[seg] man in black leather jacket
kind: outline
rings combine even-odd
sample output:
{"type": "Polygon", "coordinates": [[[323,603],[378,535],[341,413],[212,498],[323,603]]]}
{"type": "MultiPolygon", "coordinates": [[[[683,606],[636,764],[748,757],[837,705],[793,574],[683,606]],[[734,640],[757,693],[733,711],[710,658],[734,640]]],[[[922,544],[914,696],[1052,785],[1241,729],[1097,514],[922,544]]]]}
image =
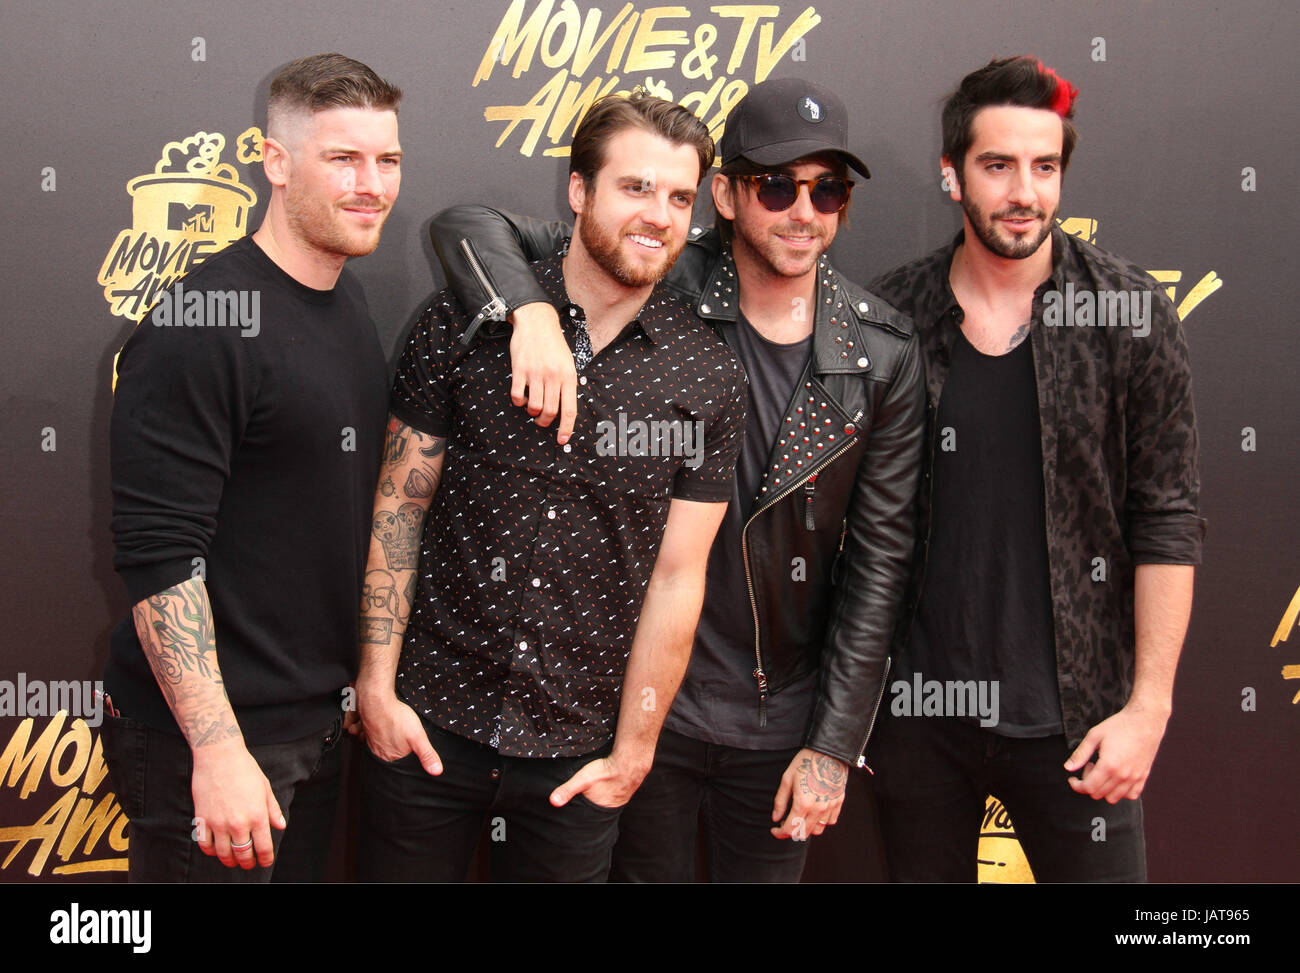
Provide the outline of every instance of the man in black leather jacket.
{"type": "MultiPolygon", "coordinates": [[[[837,821],[850,766],[866,767],[863,754],[884,689],[889,644],[909,567],[924,416],[922,372],[911,320],[834,270],[824,256],[844,215],[851,189],[847,167],[869,178],[865,165],[847,149],[846,111],[836,94],[803,80],[776,80],[757,85],[730,115],[721,145],[722,168],[712,184],[719,228],[695,231],[668,279],[725,338],[747,369],[750,393],[748,431],[731,504],[710,555],[707,591],[688,674],[666,721],[652,771],[623,812],[612,878],[636,881],[691,881],[695,873],[696,823],[704,808],[712,879],[716,881],[798,881],[810,837],[837,821]]],[[[562,403],[560,441],[572,430],[574,374],[570,351],[519,250],[538,259],[569,229],[471,206],[440,213],[430,232],[450,282],[466,306],[483,308],[462,339],[469,343],[478,328],[512,325],[513,400],[548,425],[562,403]]]]}

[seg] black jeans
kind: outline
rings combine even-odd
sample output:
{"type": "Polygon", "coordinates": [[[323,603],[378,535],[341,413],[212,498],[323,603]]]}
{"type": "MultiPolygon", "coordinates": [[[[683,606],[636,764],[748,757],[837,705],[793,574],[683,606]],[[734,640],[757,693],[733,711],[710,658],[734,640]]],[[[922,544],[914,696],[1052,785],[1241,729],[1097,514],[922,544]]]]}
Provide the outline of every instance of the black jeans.
{"type": "Polygon", "coordinates": [[[608,878],[611,851],[618,834],[620,808],[599,807],[580,793],[559,809],[549,804],[550,793],[587,763],[609,753],[610,745],[597,753],[571,758],[519,758],[500,755],[495,749],[445,731],[424,720],[425,730],[444,767],[441,775],[429,776],[413,753],[390,763],[381,761],[365,746],[361,772],[361,830],[358,857],[358,881],[463,882],[486,818],[491,840],[490,870],[494,881],[525,882],[604,882],[608,878]]]}
{"type": "Polygon", "coordinates": [[[712,882],[798,882],[808,850],[807,840],[777,839],[771,835],[773,805],[782,777],[799,748],[784,750],[745,750],[698,741],[664,729],[660,735],[653,768],[622,814],[611,880],[628,882],[695,882],[697,826],[701,809],[704,815],[709,876],[712,882]]]}
{"type": "Polygon", "coordinates": [[[195,839],[194,810],[191,786],[193,767],[190,745],[177,733],[155,729],[137,721],[105,714],[102,735],[109,776],[129,822],[128,875],[129,882],[277,883],[322,881],[329,851],[335,810],[341,779],[341,716],[329,727],[293,742],[249,746],[250,751],[268,780],[288,823],[285,830],[271,829],[276,860],[271,868],[227,868],[218,858],[204,854],[195,839]]]}
{"type": "Polygon", "coordinates": [[[1071,751],[1063,735],[1028,739],[1003,737],[954,717],[904,717],[882,712],[869,752],[890,878],[899,882],[974,882],[977,878],[977,847],[987,794],[999,798],[1010,814],[1017,837],[1037,882],[1146,882],[1146,860],[1140,801],[1122,800],[1114,805],[1075,792],[1066,781],[1072,775],[1062,768],[1071,751]]]}

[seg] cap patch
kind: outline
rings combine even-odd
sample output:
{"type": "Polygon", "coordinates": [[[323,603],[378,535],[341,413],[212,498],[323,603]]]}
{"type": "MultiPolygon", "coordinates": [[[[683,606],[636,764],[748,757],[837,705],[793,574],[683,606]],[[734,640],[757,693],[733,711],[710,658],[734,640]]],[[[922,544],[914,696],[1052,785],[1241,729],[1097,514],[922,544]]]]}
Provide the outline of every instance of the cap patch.
{"type": "Polygon", "coordinates": [[[824,117],[824,113],[821,105],[810,96],[804,96],[799,102],[797,108],[798,114],[807,121],[813,123],[817,123],[822,121],[824,117]]]}

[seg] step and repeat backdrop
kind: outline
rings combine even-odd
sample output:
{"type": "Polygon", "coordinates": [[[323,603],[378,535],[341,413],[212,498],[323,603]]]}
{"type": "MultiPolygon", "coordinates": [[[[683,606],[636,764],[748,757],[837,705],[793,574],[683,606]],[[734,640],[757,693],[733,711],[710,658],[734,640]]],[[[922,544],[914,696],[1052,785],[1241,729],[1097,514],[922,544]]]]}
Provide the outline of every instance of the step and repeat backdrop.
{"type": "MultiPolygon", "coordinates": [[[[843,271],[861,282],[947,242],[961,223],[939,175],[939,105],[963,75],[994,57],[1032,52],[1078,86],[1080,143],[1065,181],[1059,216],[1066,229],[1137,262],[1165,285],[1184,323],[1193,358],[1208,539],[1169,729],[1144,798],[1151,878],[1156,881],[1275,881],[1300,879],[1300,746],[1300,556],[1295,234],[1297,173],[1296,14],[1263,2],[1023,3],[902,0],[653,5],[612,0],[434,0],[382,3],[197,4],[132,0],[74,10],[52,3],[9,12],[2,41],[4,176],[12,207],[3,244],[4,414],[0,419],[3,651],[0,655],[0,880],[48,882],[124,880],[127,822],[105,773],[93,692],[108,652],[108,632],[129,606],[111,567],[107,440],[113,356],[159,291],[258,224],[269,192],[260,168],[267,88],[278,68],[301,55],[336,50],[362,60],[405,89],[400,119],[405,175],[379,250],[348,265],[362,279],[389,359],[442,278],[426,236],[431,215],[454,202],[481,202],[537,216],[562,216],[569,138],[593,98],[639,85],[692,108],[719,136],[735,103],[764,78],[805,77],[837,89],[851,109],[851,143],[871,168],[831,256],[843,271]]],[[[839,825],[814,842],[805,880],[874,880],[883,875],[869,789],[856,779],[839,825]]],[[[979,852],[984,881],[1032,881],[1006,809],[990,794],[979,852]]],[[[351,797],[341,809],[334,878],[349,877],[351,797]]]]}

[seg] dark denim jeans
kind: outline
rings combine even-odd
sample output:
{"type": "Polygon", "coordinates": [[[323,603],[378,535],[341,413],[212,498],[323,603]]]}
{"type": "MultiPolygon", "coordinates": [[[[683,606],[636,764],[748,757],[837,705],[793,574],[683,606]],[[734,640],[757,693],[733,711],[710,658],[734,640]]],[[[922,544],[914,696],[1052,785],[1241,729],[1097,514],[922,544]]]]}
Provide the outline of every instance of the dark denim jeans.
{"type": "Polygon", "coordinates": [[[798,882],[808,850],[808,840],[778,839],[771,836],[773,803],[782,777],[799,748],[783,750],[745,750],[698,741],[665,729],[660,735],[653,768],[622,814],[611,880],[625,882],[695,882],[696,874],[697,824],[703,811],[709,876],[712,882],[798,882]]]}
{"type": "Polygon", "coordinates": [[[598,806],[580,794],[559,809],[549,804],[550,793],[587,763],[610,752],[610,745],[593,754],[569,758],[519,758],[500,755],[495,749],[445,731],[424,720],[424,728],[444,767],[442,775],[430,776],[412,753],[391,763],[380,761],[365,745],[361,771],[361,828],[358,857],[359,882],[463,882],[486,819],[491,840],[490,870],[494,882],[605,882],[622,809],[598,806]]]}
{"type": "Polygon", "coordinates": [[[297,741],[252,746],[248,749],[266,776],[287,820],[286,830],[271,829],[276,855],[272,868],[227,868],[215,857],[203,854],[193,837],[192,756],[188,743],[177,733],[154,729],[132,719],[105,715],[102,733],[105,758],[112,784],[129,822],[129,882],[203,882],[218,883],[321,882],[330,846],[333,821],[341,779],[341,716],[330,726],[297,741]]]}
{"type": "Polygon", "coordinates": [[[882,712],[868,756],[875,773],[872,784],[878,798],[880,821],[891,880],[901,882],[973,882],[977,880],[977,848],[987,794],[993,794],[1004,804],[1037,882],[1146,882],[1146,859],[1140,801],[1123,800],[1113,805],[1073,791],[1063,766],[1071,751],[1063,735],[1028,739],[1005,737],[953,717],[897,716],[882,712]]]}

